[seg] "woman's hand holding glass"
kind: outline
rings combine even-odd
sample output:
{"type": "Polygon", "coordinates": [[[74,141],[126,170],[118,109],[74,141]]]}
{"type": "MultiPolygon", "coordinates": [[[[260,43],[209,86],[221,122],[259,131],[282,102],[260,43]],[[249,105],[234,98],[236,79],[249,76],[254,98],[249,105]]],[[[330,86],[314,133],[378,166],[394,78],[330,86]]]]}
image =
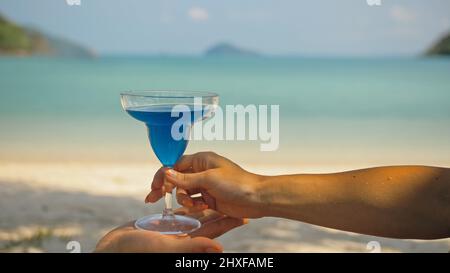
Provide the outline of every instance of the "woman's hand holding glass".
{"type": "Polygon", "coordinates": [[[258,195],[260,187],[262,187],[261,176],[247,172],[231,161],[212,152],[202,152],[196,154],[183,156],[174,167],[174,170],[162,168],[155,174],[152,184],[152,189],[146,198],[146,202],[155,202],[159,200],[166,191],[171,191],[173,187],[177,187],[176,195],[178,203],[186,207],[190,207],[198,209],[203,209],[210,208],[231,217],[240,218],[257,218],[262,217],[264,208],[260,206],[260,199],[258,195]]]}

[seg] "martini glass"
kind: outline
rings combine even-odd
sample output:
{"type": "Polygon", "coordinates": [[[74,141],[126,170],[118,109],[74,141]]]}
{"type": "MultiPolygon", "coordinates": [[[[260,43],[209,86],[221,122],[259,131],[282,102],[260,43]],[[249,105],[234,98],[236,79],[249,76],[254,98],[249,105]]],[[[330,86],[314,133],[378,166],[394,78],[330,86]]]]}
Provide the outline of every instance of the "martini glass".
{"type": "MultiPolygon", "coordinates": [[[[125,111],[134,118],[145,123],[148,133],[148,137],[152,148],[157,157],[164,167],[172,168],[177,161],[183,154],[187,146],[191,127],[196,122],[212,116],[218,104],[219,98],[217,94],[209,92],[169,91],[135,91],[129,92],[121,93],[121,104],[125,111]]],[[[139,219],[135,222],[135,227],[139,229],[155,231],[165,234],[187,234],[197,229],[202,225],[199,221],[193,218],[174,214],[172,208],[172,192],[165,192],[165,208],[161,214],[156,214],[143,217],[139,219]]]]}

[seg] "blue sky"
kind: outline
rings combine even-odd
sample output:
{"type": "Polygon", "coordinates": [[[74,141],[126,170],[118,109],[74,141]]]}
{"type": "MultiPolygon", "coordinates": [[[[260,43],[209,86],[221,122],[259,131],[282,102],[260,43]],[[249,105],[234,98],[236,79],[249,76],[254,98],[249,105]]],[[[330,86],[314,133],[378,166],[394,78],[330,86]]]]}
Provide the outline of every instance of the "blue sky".
{"type": "Polygon", "coordinates": [[[70,6],[63,0],[0,0],[0,13],[19,23],[32,25],[52,34],[68,38],[94,49],[101,54],[199,54],[206,48],[218,42],[225,41],[272,55],[330,56],[360,56],[413,55],[421,52],[441,35],[450,30],[450,0],[381,0],[381,6],[370,6],[363,0],[202,0],[80,0],[81,6],[70,6]]]}

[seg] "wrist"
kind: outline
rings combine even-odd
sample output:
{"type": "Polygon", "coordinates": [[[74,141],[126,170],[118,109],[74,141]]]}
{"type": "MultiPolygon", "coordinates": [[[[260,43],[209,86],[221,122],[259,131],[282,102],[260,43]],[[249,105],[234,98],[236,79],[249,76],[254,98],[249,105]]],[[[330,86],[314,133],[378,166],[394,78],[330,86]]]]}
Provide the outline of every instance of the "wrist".
{"type": "Polygon", "coordinates": [[[273,217],[290,218],[290,213],[293,208],[297,208],[301,205],[298,202],[299,188],[294,186],[294,184],[288,176],[259,176],[259,180],[257,194],[257,206],[262,216],[260,217],[273,217]]]}
{"type": "Polygon", "coordinates": [[[260,175],[255,174],[254,181],[255,179],[254,187],[253,202],[253,207],[258,217],[262,217],[273,216],[271,212],[273,205],[272,203],[273,199],[273,188],[272,177],[268,176],[260,175]]]}

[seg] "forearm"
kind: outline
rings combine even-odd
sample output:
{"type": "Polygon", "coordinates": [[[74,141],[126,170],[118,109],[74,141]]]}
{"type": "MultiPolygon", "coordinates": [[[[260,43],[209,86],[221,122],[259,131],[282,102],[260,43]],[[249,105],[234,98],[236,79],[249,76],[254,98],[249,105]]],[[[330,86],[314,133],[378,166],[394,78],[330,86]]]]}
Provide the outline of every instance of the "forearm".
{"type": "Polygon", "coordinates": [[[262,177],[258,196],[266,216],[289,218],[317,225],[343,230],[386,237],[428,239],[450,237],[450,176],[449,169],[429,167],[405,166],[403,167],[385,167],[366,169],[333,174],[314,174],[262,177]]]}

